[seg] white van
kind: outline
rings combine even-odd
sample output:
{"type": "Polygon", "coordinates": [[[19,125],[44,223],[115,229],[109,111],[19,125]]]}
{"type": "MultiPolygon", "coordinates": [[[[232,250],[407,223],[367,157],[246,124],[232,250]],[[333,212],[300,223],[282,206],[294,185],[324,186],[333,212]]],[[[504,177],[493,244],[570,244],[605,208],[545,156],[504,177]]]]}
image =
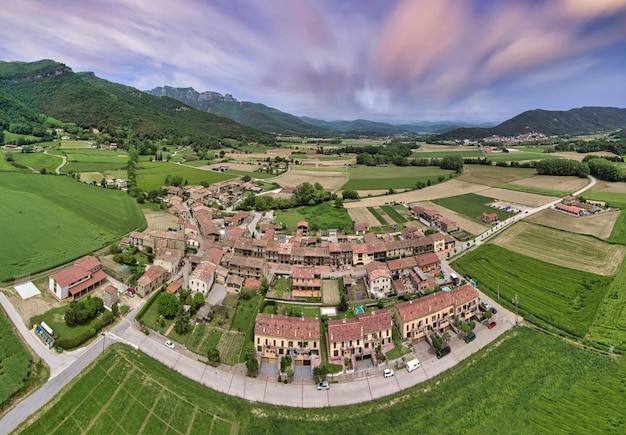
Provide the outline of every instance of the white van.
{"type": "Polygon", "coordinates": [[[408,372],[411,372],[420,367],[420,363],[418,359],[414,359],[409,361],[408,361],[406,365],[406,368],[408,372]]]}

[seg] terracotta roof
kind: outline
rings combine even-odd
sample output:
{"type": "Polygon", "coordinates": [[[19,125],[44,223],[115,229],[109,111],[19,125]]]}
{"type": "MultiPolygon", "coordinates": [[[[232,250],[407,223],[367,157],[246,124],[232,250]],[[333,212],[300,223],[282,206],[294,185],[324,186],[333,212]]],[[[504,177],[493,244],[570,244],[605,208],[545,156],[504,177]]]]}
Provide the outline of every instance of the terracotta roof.
{"type": "Polygon", "coordinates": [[[156,280],[167,273],[167,270],[159,266],[151,266],[138,280],[138,285],[147,285],[152,282],[156,280]]]}
{"type": "Polygon", "coordinates": [[[407,302],[394,306],[400,318],[403,322],[422,318],[431,312],[436,312],[446,308],[462,305],[474,299],[478,298],[478,292],[472,285],[464,285],[449,292],[441,291],[407,302]]]}
{"type": "Polygon", "coordinates": [[[90,270],[100,266],[100,263],[96,257],[92,256],[83,256],[85,257],[80,258],[75,261],[75,264],[83,267],[88,270],[90,270]]]}
{"type": "Polygon", "coordinates": [[[387,265],[390,271],[405,269],[415,267],[417,263],[416,257],[404,257],[406,258],[401,258],[387,261],[387,265]]]}
{"type": "Polygon", "coordinates": [[[90,270],[100,265],[99,261],[94,256],[87,256],[75,261],[74,265],[49,276],[61,287],[65,287],[82,279],[88,278],[91,274],[90,270]]]}
{"type": "Polygon", "coordinates": [[[183,282],[183,278],[179,278],[168,285],[167,289],[170,293],[174,293],[178,291],[182,286],[183,282]]]}
{"type": "Polygon", "coordinates": [[[69,293],[72,295],[79,293],[89,287],[103,281],[107,279],[107,277],[104,271],[100,269],[93,274],[90,279],[79,284],[69,289],[69,293]]]}
{"type": "Polygon", "coordinates": [[[304,227],[308,228],[309,225],[307,221],[299,221],[297,224],[297,228],[304,227]]]}
{"type": "Polygon", "coordinates": [[[261,313],[256,316],[254,335],[264,335],[295,340],[301,339],[310,340],[320,340],[320,324],[318,319],[312,318],[292,317],[274,314],[267,314],[261,313]]]}
{"type": "Polygon", "coordinates": [[[370,333],[392,328],[392,318],[388,310],[380,310],[361,314],[357,315],[357,319],[361,322],[363,334],[368,334],[370,333]]]}
{"type": "Polygon", "coordinates": [[[439,264],[440,262],[439,257],[434,253],[430,252],[430,253],[421,254],[415,257],[418,266],[423,266],[435,264],[439,264]]]}
{"type": "Polygon", "coordinates": [[[216,266],[211,263],[208,262],[204,263],[200,263],[196,268],[190,275],[189,279],[197,279],[205,282],[209,282],[213,280],[216,270],[216,266]]]}
{"type": "Polygon", "coordinates": [[[118,291],[117,288],[112,285],[109,285],[105,287],[105,293],[110,294],[114,294],[118,291]]]}
{"type": "Polygon", "coordinates": [[[362,329],[362,325],[357,318],[349,318],[351,319],[329,320],[328,323],[328,331],[329,341],[332,342],[354,340],[359,339],[363,337],[362,329]]]}

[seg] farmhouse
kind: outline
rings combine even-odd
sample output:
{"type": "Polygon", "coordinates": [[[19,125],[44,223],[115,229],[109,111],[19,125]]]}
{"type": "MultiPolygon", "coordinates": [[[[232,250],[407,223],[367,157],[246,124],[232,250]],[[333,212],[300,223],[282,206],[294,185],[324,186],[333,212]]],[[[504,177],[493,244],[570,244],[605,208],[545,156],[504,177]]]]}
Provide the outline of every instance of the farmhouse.
{"type": "Polygon", "coordinates": [[[192,292],[200,292],[206,296],[213,285],[215,277],[216,267],[215,265],[207,262],[203,263],[200,263],[191,274],[189,278],[189,287],[192,292]]]}
{"type": "Polygon", "coordinates": [[[169,248],[163,248],[158,250],[158,254],[155,258],[153,263],[154,265],[163,267],[169,274],[174,275],[178,272],[180,262],[183,257],[183,252],[177,249],[169,248]]]}
{"type": "Polygon", "coordinates": [[[391,287],[391,275],[386,263],[378,262],[372,262],[366,266],[367,275],[366,276],[368,288],[371,295],[378,298],[384,297],[386,293],[390,291],[391,287]]]}
{"type": "Polygon", "coordinates": [[[160,287],[169,277],[169,273],[165,269],[160,266],[150,266],[138,280],[136,288],[137,293],[141,296],[144,297],[160,287]]]}
{"type": "Polygon", "coordinates": [[[290,355],[292,359],[302,361],[304,365],[318,366],[320,362],[319,356],[320,350],[320,321],[316,318],[292,317],[280,315],[259,313],[256,317],[254,332],[254,341],[257,351],[266,362],[275,363],[283,356],[290,355]]]}
{"type": "Polygon", "coordinates": [[[441,216],[437,219],[436,224],[436,226],[443,231],[448,233],[452,232],[460,230],[459,229],[459,227],[456,221],[453,220],[442,216],[441,216]]]}
{"type": "Polygon", "coordinates": [[[360,222],[356,222],[358,223],[354,223],[354,229],[355,233],[357,236],[364,235],[369,229],[369,225],[368,223],[360,222]]]}
{"type": "Polygon", "coordinates": [[[60,300],[70,297],[74,300],[86,295],[95,288],[100,286],[107,280],[107,276],[101,268],[100,262],[93,256],[85,256],[75,261],[74,265],[69,267],[49,276],[49,284],[48,289],[54,296],[60,300]]]}
{"type": "Polygon", "coordinates": [[[574,206],[566,205],[562,203],[559,203],[555,205],[555,209],[575,216],[581,216],[583,213],[583,209],[574,206]]]}
{"type": "Polygon", "coordinates": [[[499,219],[497,213],[489,213],[483,212],[482,215],[482,221],[486,223],[492,224],[493,223],[497,223],[499,219]]]}
{"type": "Polygon", "coordinates": [[[409,341],[420,341],[432,333],[442,331],[450,327],[451,322],[455,320],[464,321],[474,316],[478,308],[478,292],[472,285],[464,285],[448,292],[441,291],[413,300],[395,306],[395,321],[402,338],[409,341]]]}
{"type": "Polygon", "coordinates": [[[411,204],[409,208],[412,214],[413,214],[417,217],[422,219],[431,224],[434,224],[441,216],[439,212],[435,210],[428,209],[423,207],[411,204]]]}
{"type": "Polygon", "coordinates": [[[381,346],[381,352],[385,353],[393,348],[392,337],[393,322],[389,310],[380,310],[361,314],[354,318],[328,321],[328,352],[329,360],[333,361],[351,358],[355,367],[356,358],[371,357],[373,363],[377,366],[376,353],[377,346],[381,346]]]}

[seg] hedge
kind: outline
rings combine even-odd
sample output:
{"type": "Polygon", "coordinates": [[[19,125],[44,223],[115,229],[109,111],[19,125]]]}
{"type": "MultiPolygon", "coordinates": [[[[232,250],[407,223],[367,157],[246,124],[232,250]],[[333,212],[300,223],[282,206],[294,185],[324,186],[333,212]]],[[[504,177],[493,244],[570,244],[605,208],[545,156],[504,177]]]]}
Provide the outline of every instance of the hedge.
{"type": "Polygon", "coordinates": [[[112,323],[115,317],[110,311],[106,310],[96,321],[94,327],[82,333],[72,337],[66,338],[61,338],[55,341],[55,347],[59,347],[65,350],[73,349],[81,345],[94,336],[106,326],[112,323]]]}
{"type": "Polygon", "coordinates": [[[158,297],[163,291],[162,287],[160,290],[155,292],[140,310],[135,317],[139,322],[145,313],[156,300],[158,297]]]}

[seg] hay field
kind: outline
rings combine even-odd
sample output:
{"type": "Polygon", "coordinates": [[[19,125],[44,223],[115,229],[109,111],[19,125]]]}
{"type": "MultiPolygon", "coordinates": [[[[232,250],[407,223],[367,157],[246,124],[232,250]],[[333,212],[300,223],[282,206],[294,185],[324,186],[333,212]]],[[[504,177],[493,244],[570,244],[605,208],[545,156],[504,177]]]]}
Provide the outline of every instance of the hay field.
{"type": "Polygon", "coordinates": [[[147,209],[142,210],[147,222],[147,226],[146,231],[168,231],[169,228],[176,228],[178,225],[178,218],[174,215],[167,212],[159,211],[155,211],[147,209]]]}
{"type": "Polygon", "coordinates": [[[577,191],[585,186],[589,183],[589,179],[577,177],[552,176],[544,175],[537,175],[532,177],[522,179],[511,182],[511,184],[546,189],[573,192],[577,191]]]}
{"type": "Polygon", "coordinates": [[[508,168],[495,166],[477,165],[465,165],[463,174],[458,180],[495,187],[501,184],[509,183],[513,183],[514,181],[536,176],[536,170],[532,168],[508,168]]]}
{"type": "Polygon", "coordinates": [[[430,201],[418,202],[418,204],[429,209],[437,210],[442,216],[456,221],[460,228],[474,235],[481,234],[491,228],[489,226],[478,222],[449,209],[430,201]]]}
{"type": "MultiPolygon", "coordinates": [[[[626,194],[626,183],[609,182],[598,180],[596,184],[589,191],[598,192],[603,192],[621,194],[626,194]]],[[[585,194],[582,195],[585,196],[585,194]]]]}
{"type": "Polygon", "coordinates": [[[289,173],[279,178],[275,179],[281,186],[297,186],[305,182],[307,182],[311,184],[320,183],[326,190],[335,191],[341,188],[348,180],[348,172],[327,172],[292,170],[289,173]]]}
{"type": "Polygon", "coordinates": [[[480,195],[489,197],[507,202],[534,207],[542,205],[558,199],[558,197],[549,196],[511,190],[498,188],[489,188],[480,192],[480,195]]]}
{"type": "Polygon", "coordinates": [[[512,251],[532,258],[568,268],[594,273],[605,276],[615,275],[626,254],[626,247],[618,245],[609,244],[588,236],[571,233],[524,222],[518,222],[495,237],[492,243],[512,251]]]}
{"type": "Polygon", "coordinates": [[[613,153],[604,151],[600,151],[596,152],[587,153],[569,152],[560,152],[550,153],[549,155],[561,157],[563,158],[581,161],[583,160],[585,156],[589,155],[600,156],[616,156],[613,153]]]}
{"type": "Polygon", "coordinates": [[[459,195],[467,193],[479,193],[489,188],[485,186],[468,182],[458,179],[453,179],[423,189],[378,197],[364,198],[357,202],[345,203],[343,207],[347,208],[372,207],[397,202],[409,203],[459,195]]]}
{"type": "Polygon", "coordinates": [[[375,216],[371,213],[364,206],[359,208],[351,208],[347,210],[350,217],[355,223],[368,223],[372,227],[378,226],[380,225],[378,221],[375,216]]]}
{"type": "Polygon", "coordinates": [[[577,217],[562,213],[552,209],[547,209],[526,218],[523,220],[536,224],[574,233],[593,236],[603,240],[605,240],[610,236],[614,226],[620,214],[618,211],[606,212],[592,215],[577,217]]]}
{"type": "Polygon", "coordinates": [[[262,166],[257,163],[243,163],[231,161],[225,163],[219,163],[208,165],[199,166],[198,169],[201,169],[209,171],[213,171],[213,169],[222,166],[227,166],[231,169],[248,172],[252,172],[258,169],[262,166]]]}
{"type": "Polygon", "coordinates": [[[339,284],[338,280],[334,279],[323,279],[322,282],[322,301],[323,305],[328,306],[335,306],[340,303],[340,299],[339,284]]]}

